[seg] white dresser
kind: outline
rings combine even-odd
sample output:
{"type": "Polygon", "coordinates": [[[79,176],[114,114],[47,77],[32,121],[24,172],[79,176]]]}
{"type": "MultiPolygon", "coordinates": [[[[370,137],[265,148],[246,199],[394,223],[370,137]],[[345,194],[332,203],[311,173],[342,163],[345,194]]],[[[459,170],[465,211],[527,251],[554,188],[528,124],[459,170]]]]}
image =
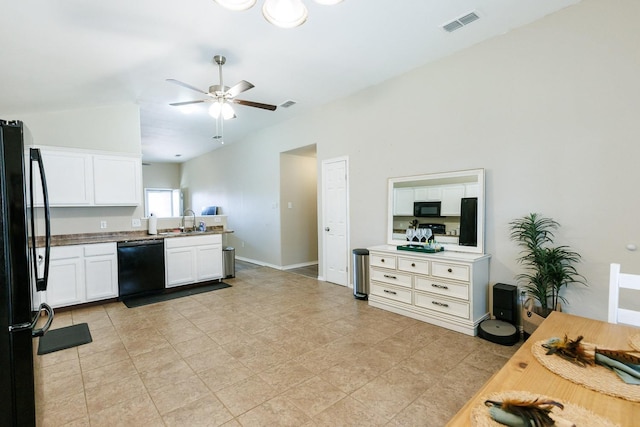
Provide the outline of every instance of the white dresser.
{"type": "Polygon", "coordinates": [[[397,250],[396,246],[381,245],[368,248],[370,252],[370,278],[369,305],[470,335],[475,336],[478,324],[489,317],[488,302],[489,255],[476,254],[447,251],[434,254],[397,250]]]}

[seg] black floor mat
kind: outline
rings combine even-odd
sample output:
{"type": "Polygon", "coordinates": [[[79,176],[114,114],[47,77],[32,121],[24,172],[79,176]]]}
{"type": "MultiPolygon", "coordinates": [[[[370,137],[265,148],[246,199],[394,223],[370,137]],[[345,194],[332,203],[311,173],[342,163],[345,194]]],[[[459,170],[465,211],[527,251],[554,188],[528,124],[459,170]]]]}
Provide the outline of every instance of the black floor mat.
{"type": "Polygon", "coordinates": [[[189,288],[181,290],[168,292],[135,297],[124,298],[122,301],[128,308],[133,308],[165,301],[183,297],[230,287],[232,286],[223,282],[215,282],[215,283],[189,288]]]}
{"type": "Polygon", "coordinates": [[[92,339],[87,322],[75,325],[52,330],[50,330],[43,336],[39,338],[38,355],[41,355],[85,344],[92,342],[92,339]]]}

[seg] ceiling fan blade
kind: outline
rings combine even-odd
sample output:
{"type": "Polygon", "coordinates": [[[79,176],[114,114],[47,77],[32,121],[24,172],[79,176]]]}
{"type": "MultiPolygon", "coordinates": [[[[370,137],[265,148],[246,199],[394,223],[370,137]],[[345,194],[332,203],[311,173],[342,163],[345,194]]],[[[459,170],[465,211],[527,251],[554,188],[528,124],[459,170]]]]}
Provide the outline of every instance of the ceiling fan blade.
{"type": "Polygon", "coordinates": [[[227,95],[232,98],[245,91],[250,89],[254,87],[252,83],[242,80],[235,85],[229,88],[226,92],[227,95]]]}
{"type": "Polygon", "coordinates": [[[187,101],[183,102],[171,103],[168,105],[175,106],[180,106],[194,104],[199,103],[208,102],[208,100],[197,100],[195,101],[187,101]]]}
{"type": "Polygon", "coordinates": [[[167,82],[173,83],[186,88],[196,91],[203,94],[208,95],[209,93],[188,84],[175,79],[166,79],[167,82]]]}
{"type": "Polygon", "coordinates": [[[242,105],[259,108],[267,110],[274,111],[276,110],[277,106],[268,104],[261,103],[250,101],[238,99],[232,99],[231,102],[242,105]]]}

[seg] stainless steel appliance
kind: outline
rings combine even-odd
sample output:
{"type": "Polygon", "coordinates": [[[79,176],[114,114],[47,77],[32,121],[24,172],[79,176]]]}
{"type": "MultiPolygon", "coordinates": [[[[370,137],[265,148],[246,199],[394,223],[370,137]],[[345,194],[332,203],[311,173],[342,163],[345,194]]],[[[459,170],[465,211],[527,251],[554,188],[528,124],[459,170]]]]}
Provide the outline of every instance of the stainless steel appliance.
{"type": "Polygon", "coordinates": [[[430,201],[428,202],[414,202],[414,217],[441,217],[441,201],[430,201]]]}
{"type": "Polygon", "coordinates": [[[118,261],[118,273],[119,295],[120,299],[129,297],[162,292],[165,288],[164,239],[146,239],[144,240],[125,241],[117,243],[118,261]]]}
{"type": "Polygon", "coordinates": [[[33,310],[32,296],[34,292],[47,291],[51,233],[46,180],[40,151],[31,147],[28,152],[29,161],[25,167],[24,128],[22,121],[0,121],[0,204],[2,213],[0,217],[0,310],[0,388],[2,395],[0,402],[0,426],[36,426],[34,388],[33,337],[45,335],[53,319],[53,310],[45,303],[40,304],[38,310],[33,310]],[[33,176],[37,175],[33,168],[37,167],[42,185],[44,206],[36,208],[33,176]],[[44,213],[45,239],[36,234],[36,215],[44,213]],[[46,313],[48,320],[42,328],[35,328],[42,313],[46,313]],[[37,255],[37,246],[42,243],[45,247],[45,255],[40,261],[37,255]],[[42,270],[36,267],[39,262],[44,263],[42,270]]]}

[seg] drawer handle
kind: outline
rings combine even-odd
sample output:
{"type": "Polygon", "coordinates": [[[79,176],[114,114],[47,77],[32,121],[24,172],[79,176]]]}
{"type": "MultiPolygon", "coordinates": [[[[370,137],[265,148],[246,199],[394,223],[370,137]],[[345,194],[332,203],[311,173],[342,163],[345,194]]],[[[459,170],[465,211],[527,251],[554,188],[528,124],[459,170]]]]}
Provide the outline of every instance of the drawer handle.
{"type": "Polygon", "coordinates": [[[411,266],[414,267],[416,266],[415,263],[412,263],[411,266]]]}
{"type": "Polygon", "coordinates": [[[397,295],[397,292],[384,289],[384,292],[387,293],[395,295],[397,295]]]}
{"type": "Polygon", "coordinates": [[[449,267],[447,271],[450,273],[451,273],[454,271],[450,268],[449,267]]]}
{"type": "Polygon", "coordinates": [[[382,264],[383,263],[385,262],[385,259],[382,259],[380,260],[382,264]]]}
{"type": "Polygon", "coordinates": [[[387,278],[397,280],[397,277],[392,275],[384,274],[384,277],[387,278]]]}
{"type": "Polygon", "coordinates": [[[448,289],[448,286],[436,284],[434,283],[432,283],[431,286],[435,288],[444,289],[448,289]]]}
{"type": "Polygon", "coordinates": [[[443,307],[449,307],[448,304],[435,301],[432,301],[432,304],[443,307]]]}

